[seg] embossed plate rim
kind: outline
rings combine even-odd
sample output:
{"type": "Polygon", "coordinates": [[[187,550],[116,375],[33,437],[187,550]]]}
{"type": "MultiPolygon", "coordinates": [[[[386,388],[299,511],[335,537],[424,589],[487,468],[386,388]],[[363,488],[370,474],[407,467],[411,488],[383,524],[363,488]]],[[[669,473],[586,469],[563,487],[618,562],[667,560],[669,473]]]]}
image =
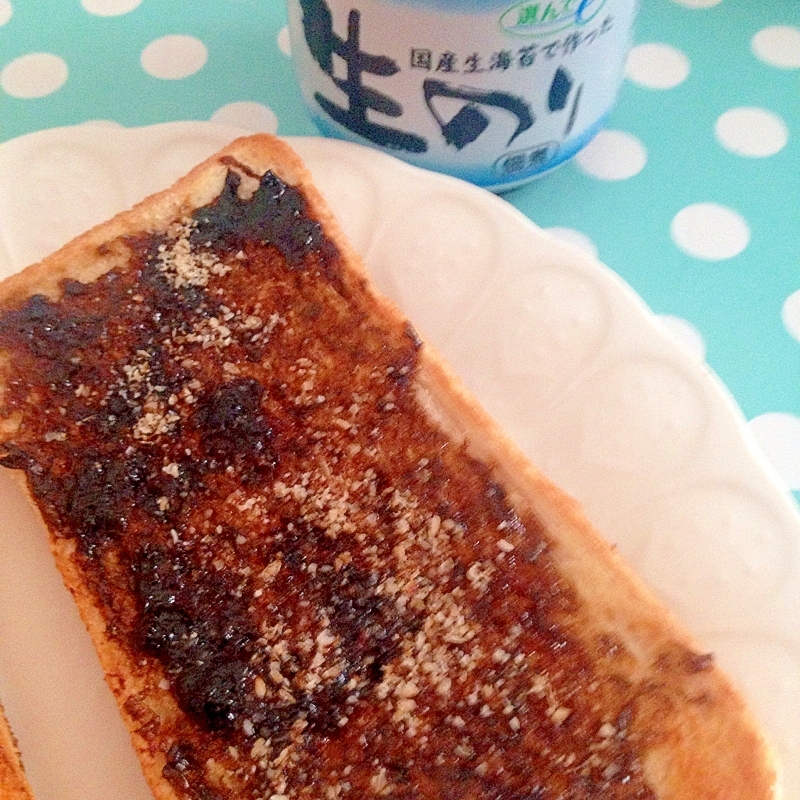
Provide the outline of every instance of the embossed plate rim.
{"type": "MultiPolygon", "coordinates": [[[[737,446],[723,454],[726,459],[742,465],[745,485],[751,480],[785,522],[785,535],[800,542],[800,516],[744,424],[744,418],[725,387],[709,370],[669,337],[656,318],[634,291],[605,265],[539,229],[511,205],[494,195],[458,180],[412,167],[389,156],[348,143],[312,137],[288,138],[313,171],[320,165],[329,166],[355,160],[377,184],[384,206],[377,211],[400,215],[407,206],[433,194],[462,200],[478,209],[495,223],[519,236],[521,244],[504,243],[506,254],[512,256],[521,248],[527,248],[568,263],[597,283],[622,310],[633,341],[640,333],[646,344],[690,376],[711,408],[714,419],[723,419],[724,427],[733,431],[737,446]]],[[[209,153],[246,131],[202,122],[177,122],[131,129],[90,124],[38,132],[0,145],[0,232],[3,224],[3,178],[18,154],[27,154],[32,146],[44,148],[66,142],[78,143],[89,151],[122,148],[132,160],[178,143],[204,143],[209,153]]],[[[10,712],[25,707],[25,703],[14,696],[12,676],[0,669],[0,696],[9,688],[8,705],[10,712]]],[[[377,231],[367,225],[368,256],[379,257],[373,245],[377,231]]],[[[0,270],[9,257],[0,238],[0,270]]],[[[325,176],[321,173],[318,181],[325,192],[325,176]]],[[[121,191],[128,204],[136,199],[121,191]]],[[[19,730],[24,752],[29,747],[19,730]]],[[[441,346],[446,357],[448,344],[445,340],[441,346]]],[[[0,499],[7,500],[3,490],[0,486],[0,499]]],[[[18,721],[25,730],[25,719],[18,721]]],[[[48,800],[44,792],[39,800],[48,800]]],[[[169,175],[167,182],[178,175],[169,175]]],[[[792,781],[798,780],[794,771],[792,781]]]]}

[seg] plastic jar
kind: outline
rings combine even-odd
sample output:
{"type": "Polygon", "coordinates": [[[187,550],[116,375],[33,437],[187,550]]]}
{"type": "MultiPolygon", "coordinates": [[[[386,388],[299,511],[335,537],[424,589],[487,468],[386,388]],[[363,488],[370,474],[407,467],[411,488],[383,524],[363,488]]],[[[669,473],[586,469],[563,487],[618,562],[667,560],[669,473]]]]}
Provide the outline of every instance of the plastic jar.
{"type": "Polygon", "coordinates": [[[380,0],[288,0],[292,52],[302,93],[315,123],[324,134],[380,148],[416,165],[450,174],[499,192],[542,175],[575,155],[601,128],[615,100],[621,82],[637,4],[636,0],[380,0]]]}

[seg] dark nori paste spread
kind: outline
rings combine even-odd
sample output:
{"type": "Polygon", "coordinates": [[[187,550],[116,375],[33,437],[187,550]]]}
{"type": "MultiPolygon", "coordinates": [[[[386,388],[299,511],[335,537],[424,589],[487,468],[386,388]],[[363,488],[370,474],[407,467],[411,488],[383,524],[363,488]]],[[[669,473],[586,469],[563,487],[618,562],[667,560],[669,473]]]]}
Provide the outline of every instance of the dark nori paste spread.
{"type": "Polygon", "coordinates": [[[358,278],[342,275],[336,249],[307,215],[302,195],[269,172],[251,199],[240,198],[240,176],[231,169],[219,200],[161,233],[130,239],[130,265],[86,285],[66,281],[58,303],[37,296],[0,316],[0,347],[11,355],[1,416],[22,421],[3,451],[2,464],[23,471],[54,535],[76,541],[76,559],[115,642],[130,655],[130,670],[150,687],[125,707],[166,756],[164,775],[185,798],[397,797],[520,800],[559,798],[651,798],[636,757],[636,714],[654,713],[662,700],[654,687],[634,687],[614,677],[615,644],[607,641],[590,652],[570,635],[571,594],[560,585],[536,520],[518,518],[485,468],[432,427],[416,403],[413,386],[419,343],[408,328],[381,320],[358,278]],[[153,711],[169,692],[183,713],[161,718],[153,711]]]}

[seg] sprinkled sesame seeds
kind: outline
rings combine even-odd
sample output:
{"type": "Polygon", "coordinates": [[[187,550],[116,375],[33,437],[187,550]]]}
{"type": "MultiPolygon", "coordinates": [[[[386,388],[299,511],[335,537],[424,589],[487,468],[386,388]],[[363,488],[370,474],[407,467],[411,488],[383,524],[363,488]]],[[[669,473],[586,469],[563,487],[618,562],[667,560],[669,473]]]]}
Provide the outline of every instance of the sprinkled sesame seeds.
{"type": "MultiPolygon", "coordinates": [[[[250,242],[235,254],[193,237],[197,223],[187,220],[173,226],[148,264],[159,280],[158,298],[148,284],[126,286],[123,313],[147,330],[99,382],[90,368],[50,405],[59,415],[59,428],[42,433],[38,441],[53,445],[74,439],[70,413],[76,399],[111,420],[135,488],[111,512],[131,527],[146,524],[147,545],[165,559],[159,586],[179,572],[174,604],[148,621],[149,632],[174,624],[141,663],[161,692],[171,692],[190,719],[176,736],[204,754],[195,764],[180,752],[168,758],[177,780],[209,781],[209,792],[258,800],[299,800],[320,795],[333,800],[408,793],[419,777],[456,771],[470,796],[486,796],[485,778],[508,796],[525,796],[523,761],[545,774],[556,759],[596,781],[621,782],[634,764],[614,726],[589,710],[584,689],[555,666],[562,657],[587,672],[586,661],[558,623],[569,611],[569,598],[551,581],[545,545],[530,547],[525,523],[499,501],[489,509],[473,500],[487,495],[486,471],[426,424],[413,396],[414,352],[404,333],[366,327],[356,285],[339,296],[320,270],[300,271],[262,287],[255,277],[279,260],[273,248],[250,242]],[[238,396],[225,409],[233,436],[245,429],[238,448],[215,447],[198,423],[216,389],[251,380],[263,389],[256,404],[265,424],[256,426],[238,396]],[[193,705],[184,694],[192,680],[212,688],[193,705]],[[160,307],[163,285],[173,292],[174,320],[160,307]],[[187,661],[170,663],[163,651],[184,647],[187,661]],[[214,713],[219,702],[222,716],[206,732],[204,714],[214,713]],[[256,471],[248,461],[250,449],[266,456],[256,471]]],[[[121,631],[126,621],[111,608],[108,616],[121,631]]],[[[91,546],[113,554],[117,539],[91,546]]],[[[81,358],[91,365],[91,346],[81,358]]],[[[128,342],[120,333],[120,353],[128,342]]]]}
{"type": "Polygon", "coordinates": [[[563,706],[558,706],[548,713],[552,722],[557,726],[561,724],[569,717],[572,712],[570,708],[563,706]]]}
{"type": "Polygon", "coordinates": [[[197,226],[197,221],[185,220],[181,223],[175,223],[169,230],[170,243],[159,245],[158,252],[159,267],[176,290],[188,286],[206,287],[212,275],[223,276],[232,268],[225,264],[210,249],[198,250],[192,247],[190,240],[191,233],[197,226]]]}

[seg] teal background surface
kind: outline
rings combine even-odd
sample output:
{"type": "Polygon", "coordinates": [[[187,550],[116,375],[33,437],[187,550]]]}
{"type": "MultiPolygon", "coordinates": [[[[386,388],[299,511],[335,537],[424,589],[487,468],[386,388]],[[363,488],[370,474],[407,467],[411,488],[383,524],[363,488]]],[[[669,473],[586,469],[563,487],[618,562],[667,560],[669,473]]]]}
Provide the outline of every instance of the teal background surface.
{"type": "Polygon", "coordinates": [[[667,91],[648,90],[626,81],[607,127],[632,132],[648,145],[648,163],[640,173],[624,182],[599,182],[572,166],[507,198],[541,226],[565,226],[580,229],[597,244],[601,258],[631,284],[654,311],[687,319],[699,329],[706,344],[707,361],[729,387],[748,418],[773,410],[800,414],[800,347],[781,324],[781,305],[800,285],[800,70],[781,71],[752,58],[750,38],[766,25],[800,25],[800,3],[789,0],[753,3],[748,0],[728,0],[708,9],[690,9],[665,0],[644,0],[637,22],[634,42],[664,42],[680,48],[689,58],[693,67],[685,83],[667,91]],[[717,262],[700,261],[682,252],[670,241],[669,222],[682,207],[694,202],[716,202],[737,209],[751,225],[751,241],[740,255],[717,262]],[[769,158],[742,158],[723,149],[714,139],[714,122],[727,109],[742,106],[765,107],[781,116],[790,130],[787,146],[769,158]]]}
{"type": "MultiPolygon", "coordinates": [[[[633,44],[664,43],[680,50],[692,65],[687,78],[671,89],[651,89],[627,79],[606,127],[635,136],[646,147],[646,164],[634,176],[619,180],[600,180],[573,161],[541,179],[504,195],[506,199],[542,227],[573,228],[593,241],[601,259],[630,283],[656,313],[677,317],[690,323],[704,343],[707,362],[729,388],[747,419],[778,412],[800,427],[800,342],[781,316],[786,300],[800,289],[800,61],[778,67],[754,56],[752,41],[758,30],[781,25],[800,33],[799,0],[641,0],[633,44]],[[735,210],[747,221],[751,236],[745,250],[729,259],[706,260],[693,257],[676,245],[670,234],[671,220],[683,207],[698,202],[714,202],[735,210]],[[785,146],[768,157],[747,157],[729,151],[714,137],[715,122],[724,111],[743,106],[761,107],[781,117],[789,133],[785,146]]],[[[279,135],[313,135],[317,132],[300,99],[286,37],[286,8],[279,0],[145,0],[121,14],[122,0],[106,0],[106,15],[96,13],[101,0],[29,0],[0,0],[0,142],[45,128],[105,119],[129,126],[184,119],[207,120],[230,103],[257,103],[272,110],[279,135]],[[141,54],[152,41],[175,34],[199,39],[208,53],[200,69],[181,79],[156,78],[142,67],[141,54]],[[66,62],[69,77],[59,88],[42,97],[17,97],[6,84],[15,60],[32,53],[51,53],[66,62]]],[[[800,439],[795,452],[800,465],[800,439]]]]}

